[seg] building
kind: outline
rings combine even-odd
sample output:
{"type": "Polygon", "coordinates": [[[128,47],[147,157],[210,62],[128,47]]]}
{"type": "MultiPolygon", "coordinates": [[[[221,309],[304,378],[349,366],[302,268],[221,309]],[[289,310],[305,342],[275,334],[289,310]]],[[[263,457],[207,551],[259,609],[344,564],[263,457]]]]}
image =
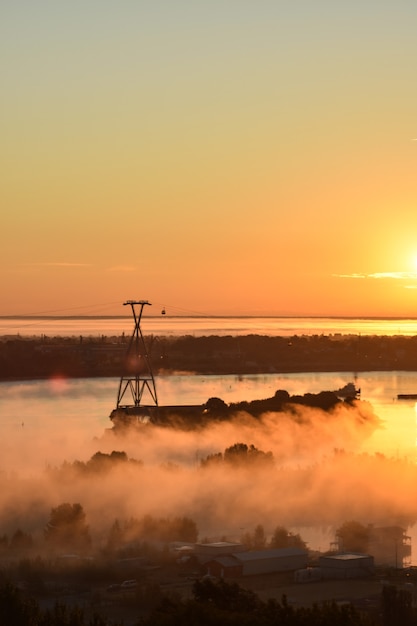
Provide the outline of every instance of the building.
{"type": "Polygon", "coordinates": [[[369,526],[370,536],[369,547],[369,551],[374,557],[376,564],[385,566],[389,566],[397,568],[402,568],[410,565],[411,559],[411,537],[407,536],[405,530],[399,526],[389,526],[381,527],[369,526]]]}
{"type": "Polygon", "coordinates": [[[307,568],[296,570],[294,573],[294,582],[301,583],[305,583],[314,582],[322,580],[323,576],[321,568],[317,567],[307,567],[307,568]]]}
{"type": "Polygon", "coordinates": [[[227,555],[220,555],[206,562],[205,565],[206,573],[210,575],[223,578],[267,574],[272,573],[294,571],[307,566],[308,555],[307,550],[299,548],[283,548],[255,551],[247,551],[235,553],[227,555]]]}
{"type": "Polygon", "coordinates": [[[323,579],[339,579],[358,578],[371,576],[374,572],[374,557],[369,555],[356,553],[342,553],[324,556],[319,557],[319,565],[323,579]]]}
{"type": "Polygon", "coordinates": [[[198,560],[202,564],[221,556],[229,555],[241,552],[245,550],[244,546],[240,543],[221,541],[220,542],[204,543],[198,543],[194,545],[194,553],[198,560]]]}

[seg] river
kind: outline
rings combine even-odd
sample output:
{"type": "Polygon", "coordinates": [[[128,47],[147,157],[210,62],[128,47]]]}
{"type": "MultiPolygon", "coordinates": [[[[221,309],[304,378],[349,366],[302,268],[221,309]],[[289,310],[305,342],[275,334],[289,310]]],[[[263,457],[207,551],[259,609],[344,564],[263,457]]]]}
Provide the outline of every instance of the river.
{"type": "MultiPolygon", "coordinates": [[[[23,424],[34,435],[44,432],[47,418],[48,433],[70,429],[75,425],[89,438],[100,435],[103,429],[110,426],[109,415],[116,403],[118,379],[93,379],[81,379],[4,382],[0,383],[0,433],[3,441],[23,424]]],[[[279,389],[285,389],[291,394],[315,393],[325,390],[334,390],[349,382],[346,373],[298,373],[294,374],[263,374],[240,376],[233,375],[221,376],[177,375],[156,376],[159,404],[202,404],[212,397],[219,397],[227,403],[271,397],[279,389]]],[[[370,453],[379,452],[389,456],[406,457],[414,461],[416,457],[416,403],[411,400],[397,400],[397,394],[417,392],[417,372],[365,372],[358,375],[355,382],[361,390],[361,397],[371,403],[384,426],[361,444],[362,450],[370,453]]]]}
{"type": "MultiPolygon", "coordinates": [[[[19,468],[26,466],[33,472],[37,463],[37,469],[61,464],[65,460],[88,460],[90,452],[85,451],[85,443],[99,437],[112,425],[108,417],[116,402],[118,380],[101,378],[40,381],[6,382],[0,383],[0,450],[4,465],[11,456],[19,468]],[[22,447],[23,440],[31,444],[22,447]]],[[[268,374],[248,376],[157,376],[156,381],[160,404],[199,404],[214,396],[222,398],[226,403],[270,397],[278,388],[299,394],[337,389],[348,381],[344,373],[303,373],[299,374],[268,374]]],[[[356,383],[361,389],[361,397],[371,403],[375,412],[382,421],[382,426],[369,437],[355,443],[352,452],[373,454],[379,452],[387,456],[416,462],[416,404],[412,401],[399,401],[396,394],[417,391],[417,372],[364,372],[357,377],[356,383]]],[[[330,529],[297,528],[296,531],[309,541],[310,546],[322,547],[330,544],[332,538],[330,529]]],[[[409,529],[414,545],[417,545],[417,528],[409,529]]],[[[417,557],[413,557],[411,562],[417,565],[417,557]]]]}
{"type": "MultiPolygon", "coordinates": [[[[417,335],[417,319],[395,318],[343,318],[321,317],[263,317],[259,316],[227,317],[185,316],[155,315],[148,316],[144,314],[141,324],[144,334],[152,334],[160,336],[170,336],[191,335],[195,336],[210,335],[222,336],[226,335],[239,336],[253,334],[272,336],[316,335],[383,335],[392,336],[397,335],[410,336],[417,335]]],[[[132,333],[133,328],[132,317],[23,317],[0,317],[0,336],[102,336],[119,336],[132,333]]]]}

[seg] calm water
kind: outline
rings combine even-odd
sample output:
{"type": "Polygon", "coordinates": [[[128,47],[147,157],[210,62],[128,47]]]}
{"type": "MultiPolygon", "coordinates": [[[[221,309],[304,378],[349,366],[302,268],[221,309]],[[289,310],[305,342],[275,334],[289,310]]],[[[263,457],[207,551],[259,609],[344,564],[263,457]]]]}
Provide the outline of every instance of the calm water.
{"type": "MultiPolygon", "coordinates": [[[[143,316],[141,326],[144,333],[168,336],[191,335],[197,336],[208,335],[226,335],[239,336],[251,334],[274,336],[353,334],[370,335],[417,335],[417,319],[320,318],[258,317],[176,317],[167,315],[143,316]]],[[[48,336],[119,336],[124,333],[130,335],[134,329],[132,317],[46,318],[12,318],[0,317],[0,336],[10,335],[37,336],[44,334],[48,336]]]]}
{"type": "MultiPolygon", "coordinates": [[[[47,427],[48,436],[76,429],[86,439],[101,435],[104,429],[110,426],[109,414],[115,405],[118,386],[118,378],[107,379],[86,379],[42,381],[7,382],[0,383],[0,437],[3,442],[24,424],[26,432],[30,431],[34,437],[41,436],[47,427]]],[[[159,404],[203,404],[209,397],[219,397],[228,403],[237,401],[259,399],[269,397],[279,389],[286,389],[291,394],[314,393],[325,390],[335,390],[350,380],[345,373],[301,373],[295,374],[267,374],[247,376],[156,376],[159,404]]],[[[397,393],[417,392],[417,372],[369,372],[358,375],[356,385],[361,388],[362,399],[367,400],[372,404],[375,412],[384,422],[384,427],[363,442],[361,450],[371,452],[380,452],[389,456],[407,457],[416,461],[416,403],[412,401],[397,401],[397,393]]],[[[60,450],[55,450],[59,459],[60,450]]]]}

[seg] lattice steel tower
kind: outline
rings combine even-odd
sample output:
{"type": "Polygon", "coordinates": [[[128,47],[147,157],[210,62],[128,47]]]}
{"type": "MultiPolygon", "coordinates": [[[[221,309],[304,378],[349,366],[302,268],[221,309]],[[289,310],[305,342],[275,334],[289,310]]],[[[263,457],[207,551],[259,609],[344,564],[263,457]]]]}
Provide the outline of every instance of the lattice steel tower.
{"type": "Polygon", "coordinates": [[[152,413],[158,408],[158,402],[155,382],[147,349],[140,325],[144,307],[151,304],[144,300],[127,300],[123,306],[130,305],[134,321],[134,330],[130,339],[126,353],[123,371],[119,385],[116,408],[111,412],[110,419],[117,418],[127,422],[134,418],[152,417],[152,413]]]}

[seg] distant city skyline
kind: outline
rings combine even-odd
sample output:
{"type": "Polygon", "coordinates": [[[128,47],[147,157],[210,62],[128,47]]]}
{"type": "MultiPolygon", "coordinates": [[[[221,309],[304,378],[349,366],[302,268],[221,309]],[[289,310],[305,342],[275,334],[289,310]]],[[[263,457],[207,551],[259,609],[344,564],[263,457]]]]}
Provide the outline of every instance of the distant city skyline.
{"type": "Polygon", "coordinates": [[[190,3],[185,0],[142,2],[88,0],[69,3],[21,0],[0,7],[0,40],[3,93],[1,125],[2,214],[0,315],[123,314],[122,302],[137,298],[165,304],[189,314],[222,315],[359,316],[417,316],[417,88],[415,77],[417,70],[417,4],[369,1],[337,4],[328,0],[283,2],[237,0],[190,3]]]}

